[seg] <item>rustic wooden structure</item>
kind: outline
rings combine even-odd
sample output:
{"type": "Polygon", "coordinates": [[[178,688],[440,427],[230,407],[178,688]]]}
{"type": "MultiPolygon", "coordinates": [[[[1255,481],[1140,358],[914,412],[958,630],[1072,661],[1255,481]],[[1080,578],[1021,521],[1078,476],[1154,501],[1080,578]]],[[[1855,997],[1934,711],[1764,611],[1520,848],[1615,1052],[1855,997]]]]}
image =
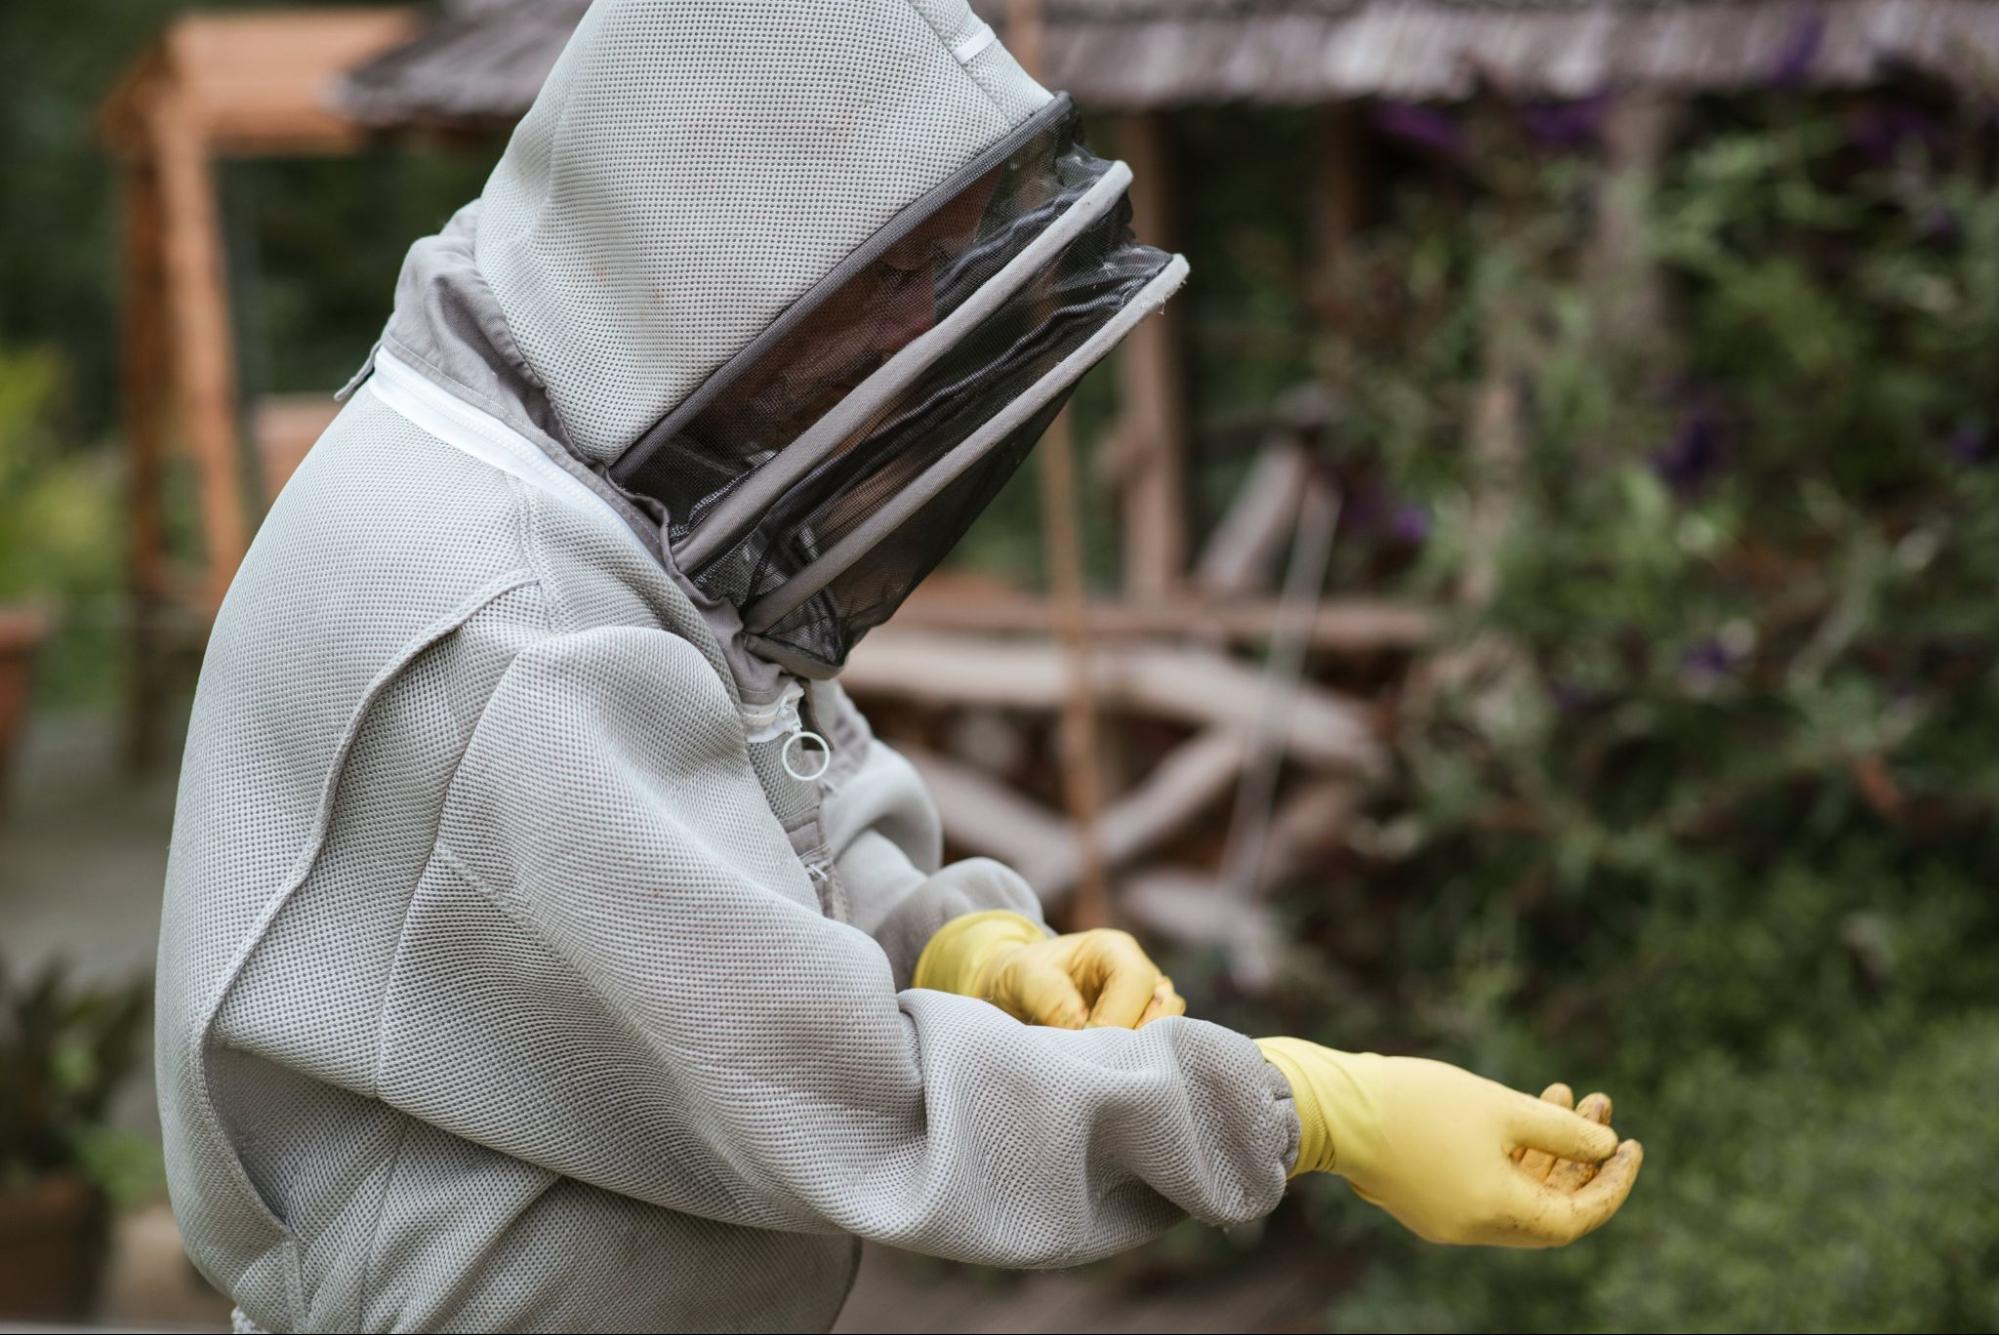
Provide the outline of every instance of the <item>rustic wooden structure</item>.
{"type": "MultiPolygon", "coordinates": [[[[1999,9],[1985,0],[1040,0],[1043,77],[1089,106],[1108,111],[1153,111],[1226,102],[1314,105],[1371,97],[1416,101],[1463,98],[1482,86],[1519,98],[1564,98],[1640,88],[1687,93],[1759,87],[1778,81],[1814,87],[1856,87],[1902,66],[1953,79],[1984,79],[1999,56],[1999,9]]],[[[378,124],[511,122],[530,101],[588,0],[458,0],[450,16],[412,44],[354,70],[342,87],[342,105],[360,120],[378,124]]],[[[1003,28],[1009,0],[973,0],[976,11],[1003,28]]]]}
{"type": "Polygon", "coordinates": [[[114,89],[103,110],[103,133],[122,163],[124,190],[124,413],[130,464],[130,532],[136,651],[133,747],[144,761],[158,704],[162,629],[188,609],[204,624],[234,575],[263,499],[245,483],[252,472],[273,492],[332,415],[324,399],[265,401],[247,412],[259,461],[245,459],[225,258],[213,167],[220,158],[350,152],[367,132],[332,106],[328,95],[342,71],[415,35],[413,11],[375,8],[181,18],[170,26],[114,89]],[[203,567],[191,576],[171,568],[161,515],[162,476],[169,443],[184,444],[195,466],[203,567]]]}

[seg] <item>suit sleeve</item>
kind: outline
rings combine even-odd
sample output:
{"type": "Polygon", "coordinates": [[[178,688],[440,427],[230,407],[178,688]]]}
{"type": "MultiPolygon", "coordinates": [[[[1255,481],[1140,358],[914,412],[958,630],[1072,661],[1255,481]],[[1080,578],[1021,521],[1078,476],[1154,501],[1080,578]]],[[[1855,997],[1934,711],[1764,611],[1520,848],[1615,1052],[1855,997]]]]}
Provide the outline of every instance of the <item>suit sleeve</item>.
{"type": "Polygon", "coordinates": [[[937,929],[957,915],[1004,909],[1042,923],[1042,908],[1030,885],[1010,867],[982,857],[941,866],[942,835],[938,811],[915,768],[901,755],[875,738],[865,719],[836,687],[821,685],[814,688],[815,709],[845,758],[823,799],[821,822],[848,905],[852,924],[873,936],[889,959],[897,987],[907,986],[923,949],[937,929]]]}
{"type": "Polygon", "coordinates": [[[760,795],[728,697],[692,647],[664,632],[615,627],[552,638],[517,657],[485,709],[445,802],[434,867],[413,906],[382,1021],[379,1097],[445,1129],[571,1177],[693,1215],[762,1228],[851,1233],[943,1257],[1018,1267],[1079,1263],[1138,1244],[1188,1215],[1219,1225],[1257,1218],[1279,1200],[1298,1131],[1286,1084],[1245,1037],[1206,1022],[1171,1018],[1138,1031],[1028,1028],[979,1000],[898,987],[888,956],[870,933],[821,915],[813,888],[760,795]]]}

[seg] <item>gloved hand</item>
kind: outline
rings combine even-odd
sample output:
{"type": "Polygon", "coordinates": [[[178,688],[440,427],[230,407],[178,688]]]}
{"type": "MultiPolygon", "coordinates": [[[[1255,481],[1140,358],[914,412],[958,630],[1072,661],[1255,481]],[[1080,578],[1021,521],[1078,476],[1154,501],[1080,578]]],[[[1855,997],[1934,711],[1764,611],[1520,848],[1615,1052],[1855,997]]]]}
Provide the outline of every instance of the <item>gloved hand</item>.
{"type": "Polygon", "coordinates": [[[1106,1027],[1138,1028],[1156,1018],[1185,1014],[1186,1004],[1132,936],[1122,931],[1102,929],[1051,937],[1043,927],[1020,915],[1000,910],[967,914],[946,922],[931,938],[915,965],[913,986],[980,998],[1027,1023],[1065,1028],[1106,1027]]]}
{"type": "Polygon", "coordinates": [[[1343,1053],[1295,1038],[1265,1038],[1257,1046],[1291,1083],[1302,1129],[1293,1173],[1330,1172],[1345,1176],[1360,1197],[1386,1210],[1415,1234],[1431,1242],[1526,1247],[1562,1246],[1602,1226],[1627,1198],[1643,1160],[1637,1141],[1619,1142],[1608,1123],[1609,1099],[1592,1094],[1580,1114],[1566,1105],[1567,1086],[1554,1086],[1539,1100],[1444,1063],[1424,1059],[1343,1053]]]}

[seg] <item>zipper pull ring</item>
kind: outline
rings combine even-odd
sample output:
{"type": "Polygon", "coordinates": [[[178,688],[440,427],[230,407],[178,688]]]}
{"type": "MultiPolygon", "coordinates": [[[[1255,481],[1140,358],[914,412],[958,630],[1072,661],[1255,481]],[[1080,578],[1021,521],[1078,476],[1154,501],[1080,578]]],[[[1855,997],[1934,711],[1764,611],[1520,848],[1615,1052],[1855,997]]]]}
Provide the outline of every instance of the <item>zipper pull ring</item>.
{"type": "Polygon", "coordinates": [[[802,782],[816,781],[825,774],[831,763],[831,749],[825,738],[816,732],[801,728],[788,736],[781,752],[781,760],[786,771],[791,777],[802,782]],[[802,771],[794,761],[794,747],[800,760],[814,767],[802,771]],[[817,746],[815,751],[805,745],[809,742],[817,746]]]}
{"type": "Polygon", "coordinates": [[[780,707],[780,719],[786,735],[779,757],[783,767],[793,779],[802,782],[814,782],[823,776],[830,766],[832,757],[830,743],[820,734],[804,727],[797,705],[797,696],[787,694],[780,707]]]}

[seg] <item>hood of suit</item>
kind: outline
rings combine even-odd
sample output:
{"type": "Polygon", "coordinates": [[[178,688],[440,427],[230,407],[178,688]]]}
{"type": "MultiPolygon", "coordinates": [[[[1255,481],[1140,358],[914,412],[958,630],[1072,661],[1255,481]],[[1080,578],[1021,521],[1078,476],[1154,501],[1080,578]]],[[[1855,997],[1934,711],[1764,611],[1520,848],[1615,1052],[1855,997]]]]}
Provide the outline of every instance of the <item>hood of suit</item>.
{"type": "Polygon", "coordinates": [[[1184,262],[1132,240],[1125,194],[1129,171],[1086,150],[1072,106],[1034,83],[962,0],[598,0],[588,10],[488,182],[477,217],[474,258],[569,450],[657,519],[674,564],[705,593],[737,610],[752,649],[794,671],[822,677],[937,564],[1022,461],[1084,371],[1183,281],[1184,262]]]}

